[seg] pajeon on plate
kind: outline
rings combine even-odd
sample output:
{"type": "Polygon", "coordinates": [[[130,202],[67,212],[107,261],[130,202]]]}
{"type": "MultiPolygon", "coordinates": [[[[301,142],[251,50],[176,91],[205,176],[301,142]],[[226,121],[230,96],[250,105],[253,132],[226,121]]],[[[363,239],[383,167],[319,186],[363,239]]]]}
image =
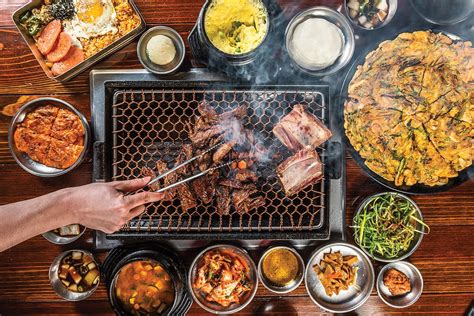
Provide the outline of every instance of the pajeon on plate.
{"type": "Polygon", "coordinates": [[[474,50],[469,42],[460,40],[442,33],[434,33],[430,31],[417,31],[412,33],[403,33],[393,40],[383,42],[362,61],[356,62],[346,78],[347,96],[344,106],[344,127],[349,146],[355,159],[375,180],[395,190],[410,193],[430,193],[446,190],[468,178],[467,171],[471,169],[474,155],[473,137],[474,133],[473,119],[474,115],[473,95],[474,65],[474,50]],[[351,72],[353,76],[349,82],[351,72]]]}

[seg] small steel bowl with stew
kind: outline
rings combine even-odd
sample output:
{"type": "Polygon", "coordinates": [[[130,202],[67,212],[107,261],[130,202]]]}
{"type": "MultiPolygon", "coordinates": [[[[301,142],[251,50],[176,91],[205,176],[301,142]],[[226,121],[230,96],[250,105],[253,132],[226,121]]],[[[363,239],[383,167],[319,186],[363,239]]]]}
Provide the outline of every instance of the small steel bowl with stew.
{"type": "MultiPolygon", "coordinates": [[[[19,109],[17,113],[12,120],[9,130],[8,137],[9,147],[13,157],[20,167],[26,171],[36,176],[43,177],[54,177],[63,175],[78,167],[86,158],[91,137],[89,125],[84,115],[70,104],[60,99],[47,97],[36,99],[27,103],[19,109]],[[82,125],[84,131],[82,149],[76,160],[69,167],[62,169],[48,166],[33,159],[25,152],[19,150],[15,141],[15,132],[17,128],[25,119],[29,113],[34,111],[39,108],[47,105],[72,112],[79,120],[82,125]]],[[[66,155],[63,151],[62,155],[66,155]]]]}
{"type": "Polygon", "coordinates": [[[279,246],[275,247],[272,247],[265,251],[258,263],[258,272],[259,278],[263,285],[269,290],[275,293],[280,294],[288,293],[296,289],[301,283],[304,277],[305,264],[302,258],[295,249],[283,246],[279,246]]]}
{"type": "Polygon", "coordinates": [[[356,0],[344,0],[343,12],[355,27],[364,30],[376,30],[382,28],[390,22],[394,16],[397,10],[398,0],[381,0],[378,4],[374,4],[373,12],[367,13],[359,11],[362,10],[369,11],[360,5],[365,2],[364,6],[370,5],[370,1],[356,0]],[[372,20],[368,20],[368,18],[372,17],[372,20]]]}
{"type": "Polygon", "coordinates": [[[71,301],[80,301],[86,299],[94,293],[100,282],[100,272],[98,262],[90,252],[83,250],[68,250],[58,255],[53,261],[49,270],[49,277],[52,288],[57,294],[66,300],[71,301]]]}
{"type": "Polygon", "coordinates": [[[413,305],[420,297],[423,291],[423,278],[419,270],[411,263],[404,261],[398,261],[396,262],[386,264],[380,271],[376,283],[377,293],[384,303],[395,308],[404,308],[413,305]],[[390,269],[394,269],[404,274],[409,279],[410,285],[410,290],[408,293],[400,295],[392,295],[388,288],[384,283],[384,276],[390,269]]]}

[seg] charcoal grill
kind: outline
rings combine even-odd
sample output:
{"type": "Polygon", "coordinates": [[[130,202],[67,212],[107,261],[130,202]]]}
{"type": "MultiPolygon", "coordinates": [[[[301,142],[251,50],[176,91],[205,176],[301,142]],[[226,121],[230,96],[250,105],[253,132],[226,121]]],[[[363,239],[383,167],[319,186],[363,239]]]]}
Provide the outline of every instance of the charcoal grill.
{"type": "Polygon", "coordinates": [[[152,75],[135,72],[115,76],[113,71],[94,71],[91,76],[93,125],[96,138],[94,146],[94,181],[124,180],[139,177],[141,168],[145,166],[153,168],[156,160],[163,159],[171,165],[183,144],[189,142],[186,127],[198,113],[197,106],[200,101],[206,100],[219,112],[227,111],[244,102],[248,105],[248,115],[244,120],[244,126],[254,130],[263,143],[279,156],[258,167],[259,179],[257,185],[267,201],[265,206],[245,214],[240,214],[232,209],[229,215],[220,215],[214,205],[200,204],[195,208],[183,213],[178,199],[150,204],[141,216],[130,221],[118,232],[108,235],[98,234],[103,240],[120,241],[150,239],[199,239],[250,239],[254,240],[269,239],[328,239],[332,229],[342,234],[342,219],[344,200],[344,187],[343,156],[338,134],[318,150],[326,172],[322,181],[313,185],[291,198],[286,197],[278,182],[274,171],[277,165],[290,154],[286,148],[276,140],[272,133],[273,126],[297,103],[307,105],[309,111],[331,126],[328,86],[255,86],[228,83],[211,74],[196,72],[172,76],[166,81],[155,80],[152,75]]]}

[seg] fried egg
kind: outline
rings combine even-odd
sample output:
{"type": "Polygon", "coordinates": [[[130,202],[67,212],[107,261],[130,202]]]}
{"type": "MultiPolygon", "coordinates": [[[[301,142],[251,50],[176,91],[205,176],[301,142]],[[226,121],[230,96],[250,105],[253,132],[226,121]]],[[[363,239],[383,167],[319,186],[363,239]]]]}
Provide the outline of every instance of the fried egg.
{"type": "Polygon", "coordinates": [[[84,38],[88,39],[94,37],[105,34],[109,32],[116,33],[118,30],[116,26],[116,12],[112,0],[73,0],[76,12],[72,19],[64,22],[64,29],[68,34],[77,38],[84,38]]]}

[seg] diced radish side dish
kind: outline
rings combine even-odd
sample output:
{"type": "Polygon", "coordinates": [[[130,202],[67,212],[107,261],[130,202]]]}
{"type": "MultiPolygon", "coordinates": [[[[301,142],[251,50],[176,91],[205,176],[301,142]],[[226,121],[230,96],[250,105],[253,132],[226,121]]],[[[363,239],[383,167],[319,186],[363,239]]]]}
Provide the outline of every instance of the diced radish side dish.
{"type": "Polygon", "coordinates": [[[387,0],[349,0],[347,3],[347,7],[350,17],[357,23],[363,27],[367,29],[372,29],[385,21],[388,15],[389,9],[389,5],[387,0]]]}
{"type": "Polygon", "coordinates": [[[92,257],[80,251],[73,251],[63,258],[59,267],[58,276],[62,283],[69,291],[81,293],[89,291],[98,284],[100,277],[98,268],[92,257]]]}

